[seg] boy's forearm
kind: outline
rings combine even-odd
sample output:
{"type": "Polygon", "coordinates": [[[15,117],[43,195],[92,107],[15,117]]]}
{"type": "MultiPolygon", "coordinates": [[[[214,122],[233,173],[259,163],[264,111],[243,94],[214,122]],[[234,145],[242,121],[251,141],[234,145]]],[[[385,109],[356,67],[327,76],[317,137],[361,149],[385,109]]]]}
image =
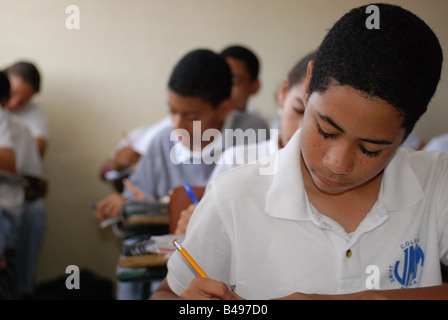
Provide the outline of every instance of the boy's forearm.
{"type": "Polygon", "coordinates": [[[164,279],[158,288],[153,294],[150,298],[150,300],[178,300],[181,298],[175,294],[170,288],[166,279],[164,279]]]}
{"type": "Polygon", "coordinates": [[[371,290],[349,294],[333,295],[323,295],[315,294],[305,295],[300,293],[296,293],[284,298],[291,299],[302,299],[306,298],[314,300],[448,300],[448,284],[444,284],[444,285],[428,287],[407,289],[383,290],[371,290]]]}

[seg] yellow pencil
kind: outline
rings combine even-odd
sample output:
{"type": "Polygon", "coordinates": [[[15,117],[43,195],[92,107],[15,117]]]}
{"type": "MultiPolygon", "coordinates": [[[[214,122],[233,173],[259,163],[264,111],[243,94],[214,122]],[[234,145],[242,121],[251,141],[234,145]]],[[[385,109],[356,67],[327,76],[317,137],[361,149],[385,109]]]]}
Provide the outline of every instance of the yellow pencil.
{"type": "Polygon", "coordinates": [[[195,261],[189,254],[177,241],[177,239],[173,240],[173,242],[174,245],[184,257],[190,264],[199,275],[204,278],[209,278],[208,276],[195,261]]]}

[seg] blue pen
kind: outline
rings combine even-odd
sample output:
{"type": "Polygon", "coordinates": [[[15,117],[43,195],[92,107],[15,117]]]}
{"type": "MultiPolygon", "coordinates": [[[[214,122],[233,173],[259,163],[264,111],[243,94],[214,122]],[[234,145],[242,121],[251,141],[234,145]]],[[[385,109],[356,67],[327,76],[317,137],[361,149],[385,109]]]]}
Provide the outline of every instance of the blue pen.
{"type": "Polygon", "coordinates": [[[199,202],[196,197],[192,189],[188,183],[184,183],[184,187],[194,204],[197,205],[199,202]]]}

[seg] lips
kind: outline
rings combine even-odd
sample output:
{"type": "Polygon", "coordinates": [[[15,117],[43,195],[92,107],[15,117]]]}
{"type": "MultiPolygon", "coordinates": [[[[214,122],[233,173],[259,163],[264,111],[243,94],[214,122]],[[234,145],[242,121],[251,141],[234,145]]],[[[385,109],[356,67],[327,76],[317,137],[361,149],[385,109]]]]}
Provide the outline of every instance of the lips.
{"type": "Polygon", "coordinates": [[[332,181],[322,177],[318,173],[314,172],[314,175],[317,179],[320,182],[324,185],[331,188],[344,188],[348,186],[350,184],[346,183],[343,183],[332,181]]]}

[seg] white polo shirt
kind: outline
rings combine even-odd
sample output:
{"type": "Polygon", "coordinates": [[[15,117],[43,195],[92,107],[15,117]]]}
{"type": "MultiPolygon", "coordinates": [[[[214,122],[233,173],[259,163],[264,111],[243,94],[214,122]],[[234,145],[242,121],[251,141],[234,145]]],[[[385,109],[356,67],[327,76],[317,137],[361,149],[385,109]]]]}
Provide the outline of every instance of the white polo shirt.
{"type": "MultiPolygon", "coordinates": [[[[260,164],[256,163],[240,166],[219,176],[208,185],[207,191],[190,220],[183,246],[211,278],[222,281],[233,287],[238,294],[247,299],[267,299],[285,296],[295,292],[330,294],[340,294],[367,290],[366,282],[378,284],[380,289],[432,286],[441,284],[440,261],[448,265],[448,153],[417,151],[401,147],[385,170],[378,200],[369,213],[354,232],[349,234],[335,221],[319,213],[308,200],[303,184],[300,166],[300,129],[284,149],[271,155],[271,160],[278,160],[278,169],[275,175],[260,175],[260,164]],[[370,281],[378,275],[378,281],[370,281]]],[[[181,255],[177,252],[169,259],[167,280],[172,290],[177,294],[182,294],[196,274],[181,255]]]]}

